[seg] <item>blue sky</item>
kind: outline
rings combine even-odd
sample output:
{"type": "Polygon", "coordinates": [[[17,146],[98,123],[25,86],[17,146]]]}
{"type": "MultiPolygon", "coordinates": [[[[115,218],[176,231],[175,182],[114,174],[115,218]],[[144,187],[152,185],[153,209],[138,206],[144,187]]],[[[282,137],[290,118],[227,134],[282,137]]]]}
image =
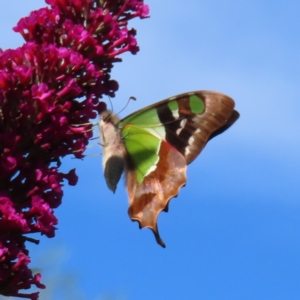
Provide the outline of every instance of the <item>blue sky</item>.
{"type": "MultiPolygon", "coordinates": [[[[141,51],[135,56],[129,54],[123,55],[123,62],[115,66],[112,75],[121,85],[113,104],[117,113],[125,104],[132,94],[138,99],[128,106],[122,116],[144,106],[186,91],[208,89],[223,92],[234,98],[241,118],[230,130],[210,142],[197,160],[190,165],[188,171],[188,184],[171,203],[168,214],[162,213],[159,218],[160,233],[167,246],[164,250],[156,244],[150,230],[138,230],[138,223],[132,223],[127,215],[127,196],[122,182],[114,195],[106,187],[102,172],[101,156],[88,156],[83,162],[70,159],[64,161],[62,171],[76,167],[80,182],[74,187],[65,186],[63,203],[56,213],[59,219],[59,228],[54,239],[41,238],[41,244],[30,248],[33,267],[40,268],[51,295],[44,295],[40,299],[110,299],[135,300],[172,299],[207,300],[300,299],[300,162],[299,158],[300,146],[299,130],[300,126],[300,78],[299,1],[269,1],[213,0],[159,1],[149,0],[151,19],[135,20],[130,24],[138,30],[137,36],[141,51]]],[[[45,5],[43,0],[13,0],[0,3],[0,45],[2,49],[15,48],[23,44],[22,38],[11,30],[19,18],[45,5]]],[[[88,153],[100,153],[100,149],[95,145],[88,153]]]]}

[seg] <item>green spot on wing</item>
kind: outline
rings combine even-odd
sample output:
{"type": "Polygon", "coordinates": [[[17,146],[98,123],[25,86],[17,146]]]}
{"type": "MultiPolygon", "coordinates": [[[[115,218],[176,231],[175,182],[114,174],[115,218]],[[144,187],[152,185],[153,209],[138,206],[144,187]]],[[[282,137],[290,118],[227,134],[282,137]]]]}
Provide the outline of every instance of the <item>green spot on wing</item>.
{"type": "Polygon", "coordinates": [[[144,178],[149,172],[153,168],[155,167],[159,159],[158,153],[160,146],[160,140],[156,137],[147,131],[142,128],[132,125],[126,125],[122,130],[122,134],[124,141],[126,149],[134,165],[138,182],[142,183],[144,178]]]}
{"type": "Polygon", "coordinates": [[[175,100],[171,101],[167,103],[169,108],[170,108],[171,111],[178,111],[178,105],[177,101],[173,101],[175,100]]]}
{"type": "Polygon", "coordinates": [[[198,114],[203,113],[205,109],[205,105],[202,99],[200,98],[196,95],[191,95],[190,98],[190,106],[191,110],[194,114],[198,114]]]}

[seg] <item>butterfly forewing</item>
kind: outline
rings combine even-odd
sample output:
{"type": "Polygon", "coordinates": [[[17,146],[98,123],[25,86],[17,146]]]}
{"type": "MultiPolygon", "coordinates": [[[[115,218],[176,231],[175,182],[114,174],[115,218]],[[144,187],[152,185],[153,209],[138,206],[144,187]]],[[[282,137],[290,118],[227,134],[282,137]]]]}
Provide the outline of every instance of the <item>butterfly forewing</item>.
{"type": "Polygon", "coordinates": [[[205,146],[208,140],[224,131],[228,128],[237,120],[239,116],[238,112],[234,110],[234,101],[229,97],[220,93],[208,91],[197,91],[179,95],[165,100],[145,108],[130,115],[121,121],[121,127],[129,123],[134,124],[140,127],[145,128],[151,133],[164,140],[174,147],[185,157],[188,164],[194,160],[200,153],[205,146]]]}

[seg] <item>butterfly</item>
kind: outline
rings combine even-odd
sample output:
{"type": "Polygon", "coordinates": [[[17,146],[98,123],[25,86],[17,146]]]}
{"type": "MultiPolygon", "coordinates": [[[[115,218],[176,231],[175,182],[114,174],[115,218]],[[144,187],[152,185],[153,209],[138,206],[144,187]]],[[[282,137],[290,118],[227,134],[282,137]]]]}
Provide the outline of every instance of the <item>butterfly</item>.
{"type": "Polygon", "coordinates": [[[239,113],[234,108],[235,103],[231,98],[221,93],[210,91],[196,91],[182,94],[172,97],[144,108],[133,113],[121,120],[118,116],[107,109],[100,114],[100,137],[102,141],[104,175],[108,188],[114,192],[123,172],[125,172],[127,192],[129,197],[129,206],[128,213],[132,221],[138,221],[140,228],[148,227],[152,230],[158,244],[165,248],[164,243],[159,234],[157,223],[158,214],[162,211],[168,212],[168,205],[171,198],[176,197],[181,189],[187,182],[186,174],[187,166],[198,156],[209,140],[228,129],[239,117],[239,113]]]}

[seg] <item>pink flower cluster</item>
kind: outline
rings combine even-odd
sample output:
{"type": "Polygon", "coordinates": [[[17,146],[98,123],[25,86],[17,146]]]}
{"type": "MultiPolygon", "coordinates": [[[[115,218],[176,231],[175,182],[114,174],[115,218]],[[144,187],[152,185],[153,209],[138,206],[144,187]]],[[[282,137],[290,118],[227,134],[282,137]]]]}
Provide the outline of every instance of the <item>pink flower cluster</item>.
{"type": "Polygon", "coordinates": [[[29,17],[21,19],[14,30],[23,36],[26,42],[23,46],[15,50],[0,51],[0,294],[38,300],[38,293],[24,294],[19,290],[31,288],[32,284],[40,288],[46,287],[40,283],[41,274],[33,275],[29,267],[30,260],[26,242],[39,243],[28,234],[40,233],[49,237],[54,237],[58,221],[53,210],[61,204],[63,193],[62,188],[64,179],[71,185],[77,185],[77,176],[74,169],[66,174],[59,172],[62,157],[71,154],[78,158],[84,158],[83,152],[92,135],[91,126],[86,124],[105,108],[105,104],[98,100],[105,95],[114,96],[119,84],[110,78],[110,72],[115,62],[122,61],[118,56],[122,53],[128,51],[134,54],[139,50],[135,37],[136,32],[127,28],[128,21],[134,17],[147,18],[149,11],[148,6],[137,0],[45,0],[51,6],[32,12],[29,17]]]}

